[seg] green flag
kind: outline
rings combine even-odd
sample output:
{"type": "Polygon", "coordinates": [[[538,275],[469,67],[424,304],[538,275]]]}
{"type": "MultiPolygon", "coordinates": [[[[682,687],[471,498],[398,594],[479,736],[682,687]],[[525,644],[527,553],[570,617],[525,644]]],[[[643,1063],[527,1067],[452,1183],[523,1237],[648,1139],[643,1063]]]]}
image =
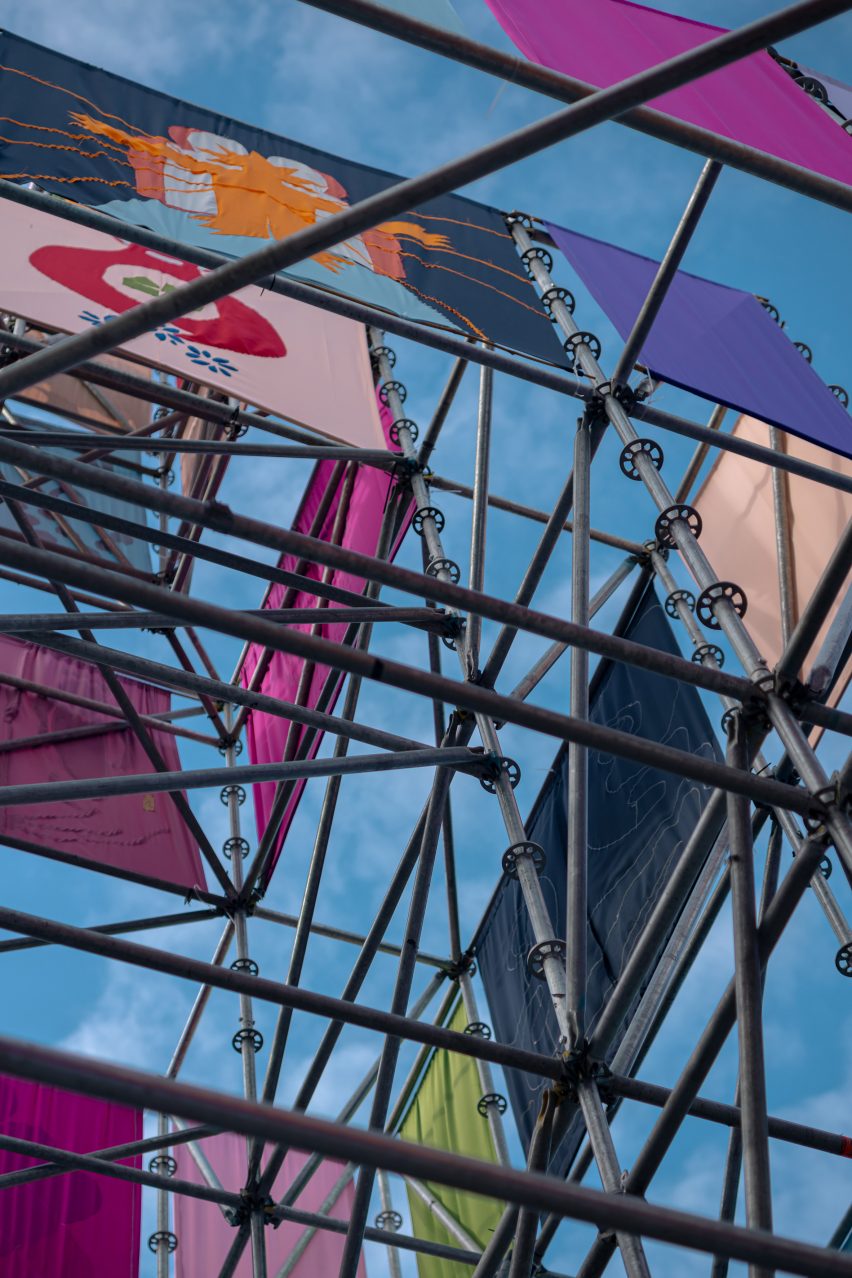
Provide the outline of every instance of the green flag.
{"type": "MultiPolygon", "coordinates": [[[[413,1142],[495,1163],[497,1157],[487,1118],[476,1109],[482,1093],[474,1058],[439,1050],[433,1054],[400,1128],[401,1137],[413,1142]]],[[[502,1214],[503,1206],[499,1202],[430,1182],[427,1187],[432,1195],[462,1226],[482,1249],[486,1246],[502,1214]]],[[[436,1217],[425,1202],[409,1188],[408,1199],[414,1235],[425,1240],[456,1246],[461,1245],[436,1217]]],[[[418,1278],[470,1278],[471,1266],[418,1254],[418,1278]]],[[[468,1024],[463,1002],[459,999],[448,1022],[448,1028],[462,1033],[468,1024]]]]}

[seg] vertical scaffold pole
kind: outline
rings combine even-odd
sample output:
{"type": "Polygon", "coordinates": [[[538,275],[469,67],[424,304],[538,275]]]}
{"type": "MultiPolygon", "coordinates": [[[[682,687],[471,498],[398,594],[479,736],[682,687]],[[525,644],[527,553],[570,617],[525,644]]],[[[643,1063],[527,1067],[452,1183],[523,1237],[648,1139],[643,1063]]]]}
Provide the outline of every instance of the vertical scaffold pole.
{"type": "MultiPolygon", "coordinates": [[[[249,849],[242,836],[239,810],[246,793],[238,786],[230,783],[223,792],[228,810],[230,835],[226,848],[231,854],[233,883],[239,898],[234,910],[234,924],[237,956],[232,966],[236,970],[257,975],[258,967],[249,954],[246,911],[239,899],[243,884],[243,859],[249,849]]],[[[241,1054],[244,1093],[247,1100],[257,1100],[256,1055],[262,1045],[262,1037],[254,1022],[252,999],[249,995],[239,994],[240,1026],[232,1040],[234,1048],[241,1054]]],[[[253,1278],[267,1278],[267,1268],[264,1229],[265,1220],[263,1211],[253,1204],[250,1208],[250,1229],[253,1278]]],[[[227,766],[234,767],[236,760],[235,743],[230,739],[225,751],[227,766]]],[[[246,1139],[247,1189],[253,1189],[248,1177],[254,1141],[246,1139]]],[[[233,707],[226,706],[226,726],[230,735],[233,723],[233,707]]]]}

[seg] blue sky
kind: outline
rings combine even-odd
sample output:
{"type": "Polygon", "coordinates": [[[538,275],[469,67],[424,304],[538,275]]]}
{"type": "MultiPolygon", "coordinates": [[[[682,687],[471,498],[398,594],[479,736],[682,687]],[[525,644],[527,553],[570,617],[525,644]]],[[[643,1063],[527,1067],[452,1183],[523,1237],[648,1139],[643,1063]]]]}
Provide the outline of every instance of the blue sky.
{"type": "MultiPolygon", "coordinates": [[[[86,0],[6,2],[2,21],[10,30],[165,91],[325,149],[407,175],[436,165],[553,109],[548,101],[287,0],[257,0],[239,9],[218,0],[150,0],[143,13],[127,0],[100,7],[86,0]]],[[[850,222],[842,213],[732,171],[723,172],[685,261],[689,270],[773,298],[794,338],[809,342],[819,375],[852,388],[848,340],[850,222]]],[[[701,168],[700,159],[612,123],[470,187],[466,193],[508,209],[515,207],[651,255],[663,252],[701,168]]],[[[85,957],[42,950],[4,957],[4,1032],[163,1070],[195,993],[192,987],[85,957]]],[[[852,1036],[847,985],[834,969],[835,940],[813,899],[807,897],[776,955],[767,986],[767,1051],[770,1104],[775,1113],[830,1127],[847,1122],[852,1036]]],[[[427,792],[428,776],[410,772],[344,783],[317,918],[355,929],[367,927],[427,792]]],[[[549,510],[568,471],[577,405],[500,376],[495,383],[492,491],[549,510]]],[[[91,924],[176,909],[170,897],[1,851],[10,904],[50,916],[91,924]]],[[[852,1195],[848,1164],[773,1144],[776,1228],[813,1241],[825,1241],[852,1195]]],[[[464,933],[471,934],[498,875],[506,839],[493,802],[472,779],[459,776],[452,789],[464,933]]],[[[674,1081],[731,972],[729,920],[724,912],[642,1074],[662,1084],[674,1081]]],[[[717,1211],[726,1134],[694,1120],[686,1125],[648,1197],[710,1214],[717,1211]]],[[[288,525],[309,472],[301,462],[233,463],[222,496],[236,508],[288,525]]],[[[610,438],[594,463],[593,523],[642,542],[653,531],[652,505],[638,485],[627,486],[617,467],[618,447],[610,438]]],[[[234,1000],[215,994],[184,1070],[185,1078],[239,1091],[241,1069],[229,1041],[237,1023],[234,1000]]],[[[486,590],[512,596],[537,540],[539,528],[494,512],[489,521],[486,590]]],[[[266,902],[273,909],[297,911],[324,784],[309,787],[266,902]]],[[[471,481],[478,371],[470,369],[432,463],[438,473],[471,481]]],[[[846,16],[782,46],[782,51],[845,82],[852,82],[852,17],[846,16]]],[[[426,424],[450,367],[444,357],[394,339],[411,415],[426,424]]],[[[380,1046],[375,1037],[348,1029],[316,1098],[316,1113],[335,1113],[380,1046]]],[[[427,741],[432,730],[430,705],[369,685],[362,691],[359,718],[427,741]]],[[[507,728],[504,749],[522,762],[521,809],[526,811],[547,774],[557,743],[507,728]]],[[[305,984],[339,993],[356,951],[317,938],[309,949],[305,984]]],[[[666,9],[721,25],[743,23],[776,7],[767,0],[678,0],[666,9]]],[[[259,585],[199,563],[193,593],[244,607],[257,605],[259,585]]],[[[280,1096],[289,1102],[322,1030],[319,1021],[296,1016],[280,1096]]],[[[292,932],[257,922],[250,947],[265,976],[285,974],[292,932]]],[[[578,297],[578,322],[602,336],[606,367],[621,349],[612,330],[563,261],[553,274],[578,297]]],[[[141,940],[209,958],[220,933],[218,921],[142,936],[141,940]]],[[[536,604],[558,615],[568,615],[570,543],[565,537],[540,588],[536,604]]],[[[447,552],[463,566],[468,560],[470,505],[441,493],[447,552]]],[[[625,1106],[613,1131],[620,1159],[628,1167],[655,1114],[625,1106]]],[[[390,626],[375,637],[375,650],[419,665],[426,661],[424,637],[390,626]]],[[[509,44],[481,0],[457,0],[465,30],[503,49],[509,44]]],[[[591,1232],[568,1223],[548,1256],[553,1267],[569,1272],[584,1254],[591,1232]]],[[[656,1278],[707,1273],[706,1259],[650,1246],[656,1278]]],[[[448,949],[440,872],[424,927],[424,947],[440,954],[448,949]]],[[[227,836],[226,814],[215,791],[191,797],[216,847],[227,836]]],[[[731,1101],[737,1061],[732,1039],[704,1091],[731,1101]]],[[[507,692],[543,649],[537,640],[518,640],[500,685],[507,692]]],[[[380,957],[362,995],[365,1003],[387,1003],[395,961],[380,957]]],[[[661,387],[655,403],[704,422],[710,406],[680,392],[661,387]]],[[[537,695],[540,703],[567,709],[567,665],[559,663],[537,695]]],[[[0,604],[6,611],[55,607],[49,597],[0,587],[0,604]]],[[[674,487],[692,445],[666,437],[666,476],[674,487]]],[[[211,636],[210,649],[225,678],[233,668],[238,646],[211,636]]],[[[591,566],[597,587],[621,555],[596,545],[591,566]]],[[[119,641],[167,661],[163,639],[127,634],[119,641]]],[[[211,763],[210,751],[182,746],[186,766],[211,763]]],[[[368,1247],[371,1278],[387,1273],[383,1251],[368,1247]]],[[[412,536],[399,561],[419,568],[419,546],[412,536]]],[[[849,894],[837,871],[831,881],[849,913],[849,894]]],[[[275,1018],[260,1007],[257,1022],[269,1038],[275,1018]]],[[[828,740],[825,763],[830,771],[843,756],[828,740]]],[[[611,625],[624,591],[598,619],[611,625]]],[[[405,918],[401,909],[389,933],[398,938],[405,918]]],[[[254,842],[253,817],[245,808],[246,835],[254,842]]],[[[495,632],[485,625],[485,652],[495,632]]],[[[144,1250],[142,1273],[153,1272],[144,1250]]]]}

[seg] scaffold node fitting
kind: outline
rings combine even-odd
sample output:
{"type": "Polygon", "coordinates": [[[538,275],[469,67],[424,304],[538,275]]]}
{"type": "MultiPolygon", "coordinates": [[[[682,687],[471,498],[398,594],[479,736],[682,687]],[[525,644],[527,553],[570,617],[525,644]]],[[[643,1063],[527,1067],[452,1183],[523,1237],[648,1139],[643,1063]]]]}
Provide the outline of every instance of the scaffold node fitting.
{"type": "Polygon", "coordinates": [[[478,1113],[484,1118],[488,1117],[489,1109],[496,1108],[498,1114],[502,1116],[507,1111],[507,1099],[501,1094],[495,1092],[484,1094],[479,1100],[477,1104],[478,1113]]]}
{"type": "Polygon", "coordinates": [[[592,356],[596,360],[600,357],[602,350],[600,341],[595,334],[581,329],[564,340],[563,347],[566,354],[574,361],[576,357],[577,348],[582,345],[587,347],[592,356]]]}
{"type": "Polygon", "coordinates": [[[501,777],[505,777],[513,790],[518,785],[521,775],[520,767],[516,761],[508,757],[492,756],[485,760],[488,771],[479,777],[480,783],[485,790],[492,794],[496,793],[497,787],[501,777]]]}
{"type": "Polygon", "coordinates": [[[537,260],[541,262],[548,273],[552,271],[553,267],[553,259],[551,254],[544,248],[538,245],[534,245],[522,252],[520,257],[528,274],[532,277],[533,273],[531,268],[530,263],[537,260]]]}
{"type": "Polygon", "coordinates": [[[776,307],[767,298],[758,296],[756,299],[776,323],[781,324],[781,320],[780,313],[776,307]]]}
{"type": "Polygon", "coordinates": [[[399,433],[401,429],[405,428],[408,432],[412,443],[418,439],[419,433],[419,429],[416,422],[410,419],[404,418],[400,418],[392,423],[388,429],[388,436],[391,442],[395,445],[400,446],[401,442],[399,433]]]}
{"type": "Polygon", "coordinates": [[[398,1232],[402,1227],[403,1219],[400,1213],[392,1209],[388,1209],[378,1213],[375,1218],[375,1226],[380,1229],[392,1232],[398,1232]]]}
{"type": "Polygon", "coordinates": [[[541,301],[545,310],[553,323],[559,322],[553,312],[553,304],[561,301],[570,314],[574,313],[576,303],[573,295],[568,289],[553,284],[541,294],[541,301]]]}
{"type": "Polygon", "coordinates": [[[245,957],[239,957],[231,963],[231,969],[238,972],[245,972],[253,976],[259,976],[259,967],[256,961],[247,956],[245,957]]]}
{"type": "Polygon", "coordinates": [[[436,532],[439,534],[443,531],[445,524],[445,517],[443,513],[439,508],[432,506],[424,506],[416,510],[412,517],[412,526],[416,534],[423,536],[424,527],[424,521],[431,518],[434,523],[436,532]]]}
{"type": "Polygon", "coordinates": [[[243,742],[238,739],[233,741],[220,740],[217,747],[220,754],[225,755],[229,749],[233,749],[236,758],[242,753],[243,747],[243,742]]]}
{"type": "Polygon", "coordinates": [[[508,878],[518,878],[518,859],[529,859],[537,875],[541,874],[545,864],[545,851],[538,843],[531,842],[522,842],[512,845],[502,854],[502,869],[508,878]]]}
{"type": "Polygon", "coordinates": [[[170,1155],[161,1153],[156,1155],[149,1160],[149,1170],[153,1173],[168,1177],[173,1177],[177,1171],[177,1161],[170,1155]]]}
{"type": "Polygon", "coordinates": [[[835,957],[835,965],[839,973],[845,977],[852,978],[852,940],[839,948],[835,957]]]}
{"type": "Polygon", "coordinates": [[[724,652],[719,646],[711,643],[705,643],[698,646],[693,653],[692,657],[692,661],[697,664],[703,664],[704,657],[712,657],[720,670],[724,665],[724,652]]]}
{"type": "Polygon", "coordinates": [[[255,1053],[259,1052],[263,1045],[263,1037],[260,1031],[253,1027],[243,1027],[236,1031],[232,1038],[232,1045],[234,1049],[238,1054],[242,1054],[244,1044],[247,1042],[255,1053]]]}
{"type": "Polygon", "coordinates": [[[395,379],[391,379],[383,383],[379,391],[379,397],[382,403],[389,408],[389,396],[395,392],[400,403],[404,403],[407,397],[407,389],[403,383],[395,379]]]}
{"type": "Polygon", "coordinates": [[[510,228],[515,225],[518,225],[529,231],[533,230],[533,222],[530,216],[517,210],[515,210],[505,216],[506,225],[510,228]]]}
{"type": "Polygon", "coordinates": [[[232,783],[223,787],[220,791],[220,799],[223,804],[227,806],[231,798],[235,798],[240,807],[246,802],[246,791],[241,785],[232,783]]]}
{"type": "Polygon", "coordinates": [[[655,534],[658,544],[670,548],[677,548],[672,535],[672,527],[679,520],[683,520],[696,540],[700,537],[703,525],[699,512],[689,505],[681,503],[667,508],[658,517],[655,524],[655,534]]]}
{"type": "Polygon", "coordinates": [[[810,365],[813,361],[813,353],[810,347],[805,342],[797,341],[793,343],[795,347],[810,365]]]}
{"type": "Polygon", "coordinates": [[[426,575],[437,577],[442,572],[447,573],[453,584],[458,584],[461,576],[461,572],[459,566],[453,561],[445,557],[437,557],[429,561],[426,570],[426,575]]]}
{"type": "Polygon", "coordinates": [[[178,1240],[176,1235],[170,1231],[166,1230],[158,1230],[151,1234],[148,1239],[148,1244],[149,1250],[155,1254],[160,1250],[161,1244],[165,1244],[169,1255],[174,1253],[178,1245],[178,1240]]]}
{"type": "Polygon", "coordinates": [[[488,1040],[492,1039],[492,1032],[491,1028],[487,1023],[480,1021],[475,1021],[467,1024],[464,1029],[464,1033],[473,1037],[477,1037],[488,1040]]]}
{"type": "Polygon", "coordinates": [[[823,878],[826,880],[830,879],[833,869],[833,865],[829,857],[827,855],[822,857],[819,863],[818,868],[823,878]]]}
{"type": "Polygon", "coordinates": [[[390,368],[394,368],[397,361],[397,356],[395,351],[387,345],[382,344],[372,348],[371,353],[371,357],[377,364],[381,357],[386,358],[390,368]]]}
{"type": "Polygon", "coordinates": [[[708,629],[721,630],[721,625],[715,615],[715,606],[726,599],[740,618],[746,614],[748,604],[745,592],[737,584],[727,581],[720,581],[712,584],[702,591],[696,603],[696,614],[700,622],[708,629]]]}
{"type": "Polygon", "coordinates": [[[658,472],[662,469],[664,458],[663,450],[657,442],[651,439],[643,438],[637,438],[626,445],[620,455],[619,464],[623,474],[629,479],[641,482],[641,474],[636,464],[640,455],[648,458],[658,472]]]}
{"type": "Polygon", "coordinates": [[[828,388],[835,397],[847,408],[849,407],[849,394],[844,387],[838,384],[830,384],[828,388]]]}
{"type": "Polygon", "coordinates": [[[440,637],[445,646],[452,650],[456,649],[457,641],[463,637],[466,629],[466,622],[460,614],[452,612],[442,613],[444,624],[444,631],[440,637]]]}
{"type": "Polygon", "coordinates": [[[241,859],[245,859],[248,855],[250,850],[250,846],[247,840],[241,836],[231,836],[223,843],[223,855],[230,860],[234,854],[239,853],[241,859]]]}
{"type": "Polygon", "coordinates": [[[554,957],[564,962],[566,951],[565,941],[555,938],[540,942],[531,948],[527,956],[527,966],[529,974],[543,980],[545,976],[545,960],[554,957]]]}
{"type": "Polygon", "coordinates": [[[694,612],[695,606],[695,597],[689,590],[681,589],[676,589],[669,594],[665,601],[665,610],[668,616],[674,619],[679,619],[680,613],[676,605],[679,602],[683,602],[691,612],[694,612]]]}

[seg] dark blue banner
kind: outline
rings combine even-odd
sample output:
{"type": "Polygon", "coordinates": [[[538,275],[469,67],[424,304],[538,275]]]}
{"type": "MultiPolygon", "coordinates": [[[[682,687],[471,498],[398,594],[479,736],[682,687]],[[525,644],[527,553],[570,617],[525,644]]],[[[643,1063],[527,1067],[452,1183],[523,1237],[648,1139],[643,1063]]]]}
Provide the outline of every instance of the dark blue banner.
{"type": "MultiPolygon", "coordinates": [[[[0,142],[0,176],[15,182],[35,181],[39,187],[188,244],[238,256],[257,250],[267,238],[284,238],[402,180],[395,176],[300,144],[172,98],[4,32],[0,33],[0,112],[4,120],[0,142]]],[[[520,261],[500,212],[457,196],[440,197],[295,266],[293,275],[420,322],[458,330],[466,335],[565,366],[564,354],[520,261]]]]}
{"type": "MultiPolygon", "coordinates": [[[[587,1027],[593,1028],[711,792],[697,783],[595,750],[589,754],[589,830],[587,1027]]],[[[498,1041],[548,1054],[560,1050],[557,1023],[545,982],[527,973],[527,954],[536,942],[519,884],[504,875],[480,929],[475,950],[498,1041]]],[[[708,758],[720,758],[714,734],[695,687],[621,663],[603,662],[592,683],[591,721],[708,758]]],[[[556,937],[566,936],[567,748],[562,747],[526,824],[527,836],[541,845],[547,858],[540,880],[556,937]]],[[[650,584],[633,603],[620,631],[630,640],[680,656],[671,628],[650,584]]],[[[528,1147],[539,1107],[542,1079],[509,1069],[506,1074],[512,1107],[524,1145],[528,1147]]],[[[553,1171],[564,1172],[576,1152],[583,1129],[578,1119],[551,1158],[553,1171]]]]}

